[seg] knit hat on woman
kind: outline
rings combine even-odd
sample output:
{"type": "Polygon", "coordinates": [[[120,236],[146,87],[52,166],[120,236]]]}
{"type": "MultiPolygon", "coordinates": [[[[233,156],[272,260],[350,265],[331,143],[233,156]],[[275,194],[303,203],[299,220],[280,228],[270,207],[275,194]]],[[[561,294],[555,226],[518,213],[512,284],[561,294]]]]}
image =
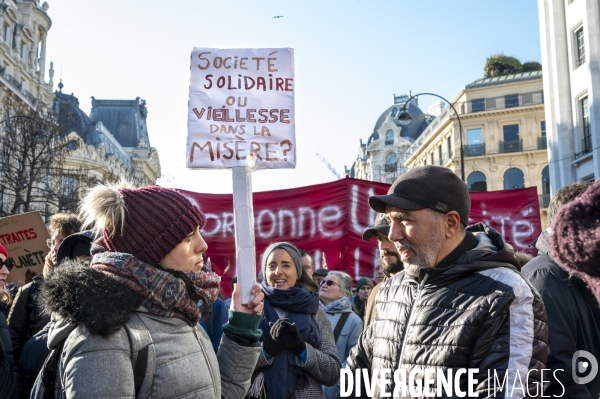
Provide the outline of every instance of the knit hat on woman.
{"type": "Polygon", "coordinates": [[[300,252],[293,244],[286,242],[276,242],[269,245],[263,254],[262,263],[262,268],[263,276],[267,275],[266,271],[268,258],[271,253],[277,249],[282,249],[286,251],[291,257],[295,265],[299,279],[301,278],[303,271],[300,252]]]}
{"type": "Polygon", "coordinates": [[[149,264],[156,265],[197,227],[205,224],[205,215],[184,196],[175,190],[158,186],[149,186],[134,188],[101,185],[94,187],[81,204],[81,211],[85,225],[95,225],[95,230],[102,235],[104,245],[109,251],[128,253],[149,264]]]}
{"type": "Polygon", "coordinates": [[[600,302],[600,180],[591,186],[578,198],[560,208],[553,219],[550,238],[551,250],[552,255],[565,269],[585,274],[587,282],[600,302]]]}

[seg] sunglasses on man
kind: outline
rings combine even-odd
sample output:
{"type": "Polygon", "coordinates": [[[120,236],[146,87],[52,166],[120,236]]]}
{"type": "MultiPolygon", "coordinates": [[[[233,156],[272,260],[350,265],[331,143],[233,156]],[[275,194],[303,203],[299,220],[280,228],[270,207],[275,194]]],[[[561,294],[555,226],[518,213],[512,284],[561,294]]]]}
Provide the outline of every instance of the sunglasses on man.
{"type": "Polygon", "coordinates": [[[5,265],[9,272],[10,272],[14,266],[14,261],[13,263],[12,259],[9,258],[5,260],[0,260],[0,269],[2,269],[5,265]]]}
{"type": "Polygon", "coordinates": [[[319,285],[322,286],[325,284],[330,287],[330,286],[335,285],[336,285],[341,288],[341,286],[337,283],[332,280],[327,280],[325,279],[320,281],[319,285]]]}

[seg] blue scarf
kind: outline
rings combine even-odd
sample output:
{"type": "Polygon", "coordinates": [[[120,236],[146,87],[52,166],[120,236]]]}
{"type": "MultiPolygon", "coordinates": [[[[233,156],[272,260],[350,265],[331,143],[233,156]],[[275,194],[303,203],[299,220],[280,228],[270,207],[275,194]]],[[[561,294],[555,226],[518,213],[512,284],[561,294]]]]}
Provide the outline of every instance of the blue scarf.
{"type": "Polygon", "coordinates": [[[321,306],[327,314],[328,313],[332,314],[334,313],[338,313],[346,309],[350,309],[351,308],[351,304],[349,298],[346,296],[332,302],[327,305],[322,304],[321,302],[321,306]]]}
{"type": "MultiPolygon", "coordinates": [[[[316,348],[321,347],[321,336],[318,325],[312,315],[316,314],[319,308],[319,298],[318,293],[309,291],[302,286],[298,281],[294,287],[283,290],[273,288],[264,280],[262,284],[262,290],[265,296],[264,301],[263,317],[260,324],[263,334],[260,340],[262,342],[265,335],[270,332],[269,322],[274,322],[280,318],[275,309],[278,308],[288,313],[287,317],[291,323],[295,323],[305,342],[316,348]]],[[[285,399],[294,398],[294,389],[301,389],[308,385],[308,376],[302,369],[296,366],[296,358],[291,351],[287,350],[276,355],[271,366],[263,369],[265,385],[270,399],[285,399]]]]}

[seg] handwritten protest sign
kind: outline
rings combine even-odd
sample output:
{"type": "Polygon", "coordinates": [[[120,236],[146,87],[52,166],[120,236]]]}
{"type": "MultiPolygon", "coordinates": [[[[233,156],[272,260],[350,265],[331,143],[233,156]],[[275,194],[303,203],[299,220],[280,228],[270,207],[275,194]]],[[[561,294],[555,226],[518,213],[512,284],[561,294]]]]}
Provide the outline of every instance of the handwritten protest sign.
{"type": "Polygon", "coordinates": [[[15,265],[7,279],[8,282],[25,280],[25,274],[28,269],[33,271],[37,274],[42,272],[46,254],[50,251],[45,241],[50,238],[46,227],[39,211],[35,211],[8,217],[0,218],[0,242],[8,252],[15,265]]]}
{"type": "Polygon", "coordinates": [[[188,112],[188,130],[186,160],[188,168],[227,168],[245,166],[247,158],[252,155],[256,157],[256,168],[294,168],[296,163],[293,50],[289,48],[269,49],[230,49],[194,48],[191,57],[190,90],[188,112]]]}

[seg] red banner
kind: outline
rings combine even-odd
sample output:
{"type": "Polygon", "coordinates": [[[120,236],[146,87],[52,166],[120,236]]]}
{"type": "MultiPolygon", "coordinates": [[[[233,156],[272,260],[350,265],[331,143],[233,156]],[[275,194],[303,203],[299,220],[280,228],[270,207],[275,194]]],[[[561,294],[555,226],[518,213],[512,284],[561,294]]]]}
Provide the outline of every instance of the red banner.
{"type": "MultiPolygon", "coordinates": [[[[372,277],[374,263],[379,256],[375,239],[362,241],[362,232],[373,224],[376,214],[368,206],[368,197],[387,193],[389,184],[346,178],[329,183],[292,189],[257,193],[253,194],[257,264],[259,270],[262,253],[271,242],[288,241],[312,254],[315,269],[325,266],[332,270],[344,270],[356,279],[362,276],[372,277]]],[[[472,204],[469,223],[483,221],[499,231],[515,249],[525,249],[541,232],[539,207],[536,187],[493,192],[471,193],[472,204]]],[[[214,271],[223,276],[222,289],[229,296],[231,279],[235,276],[235,249],[233,203],[232,194],[206,194],[179,190],[200,207],[207,217],[207,222],[201,232],[208,245],[207,253],[214,271]]]]}

